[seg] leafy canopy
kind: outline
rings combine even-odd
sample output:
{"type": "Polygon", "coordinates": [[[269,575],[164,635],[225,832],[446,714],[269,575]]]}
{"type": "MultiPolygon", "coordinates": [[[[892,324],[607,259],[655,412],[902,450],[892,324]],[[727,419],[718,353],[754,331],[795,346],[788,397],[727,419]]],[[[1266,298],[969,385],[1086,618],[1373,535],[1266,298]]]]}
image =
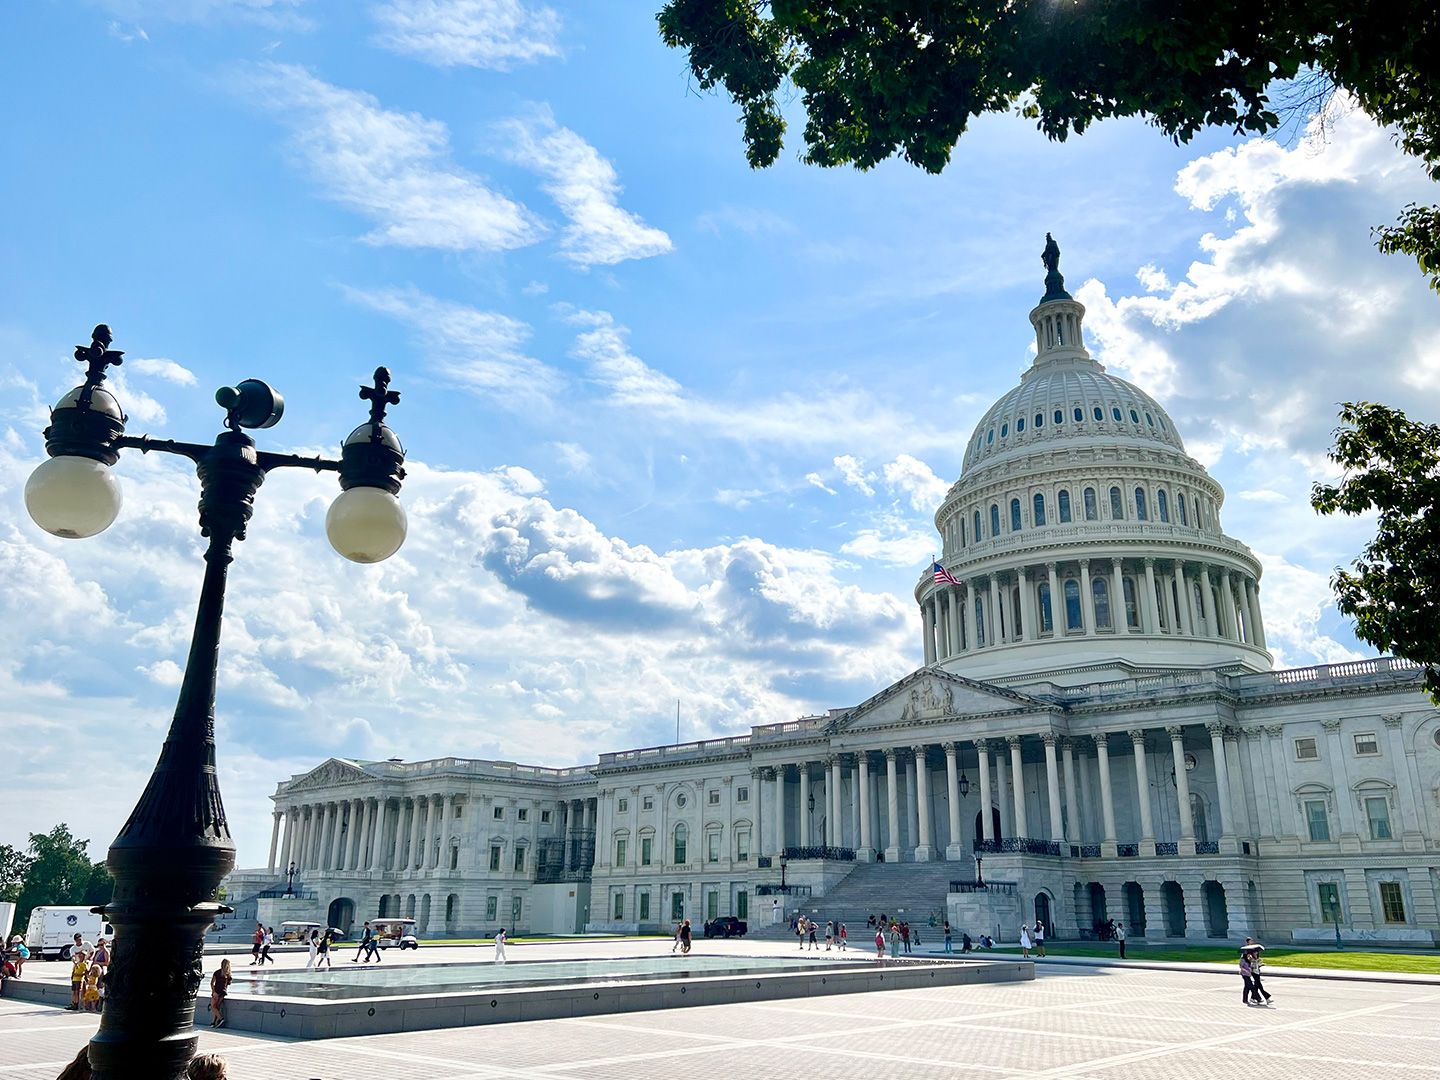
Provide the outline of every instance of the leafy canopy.
{"type": "Polygon", "coordinates": [[[1311,504],[1321,514],[1378,512],[1377,534],[1353,563],[1353,571],[1337,570],[1332,582],[1340,610],[1355,620],[1357,637],[1377,648],[1427,665],[1425,689],[1440,704],[1440,533],[1440,426],[1409,420],[1402,411],[1364,402],[1343,404],[1335,445],[1328,456],[1344,470],[1339,484],[1315,484],[1311,504]]]}
{"type": "MultiPolygon", "coordinates": [[[[1288,111],[1314,109],[1339,87],[1380,123],[1395,126],[1400,147],[1423,161],[1432,178],[1440,180],[1440,9],[1434,0],[1389,0],[1385,4],[1335,0],[784,0],[668,0],[657,18],[664,43],[687,52],[691,72],[702,90],[723,87],[740,109],[747,159],[757,169],[776,162],[787,132],[783,101],[795,91],[805,114],[803,161],[824,166],[854,165],[865,170],[895,155],[934,174],[943,170],[972,119],[989,113],[1018,111],[1055,141],[1108,117],[1142,117],[1180,143],[1213,126],[1256,135],[1277,129],[1288,111]]],[[[1379,233],[1382,251],[1411,254],[1440,289],[1440,241],[1436,235],[1437,208],[1412,211],[1379,233]]]]}
{"type": "Polygon", "coordinates": [[[48,905],[97,905],[109,901],[114,887],[103,863],[92,863],[87,851],[88,841],[75,838],[67,826],[62,822],[47,833],[31,833],[27,851],[22,854],[9,846],[0,851],[0,889],[4,889],[11,875],[18,872],[20,881],[16,895],[16,926],[22,933],[33,907],[48,905]]]}

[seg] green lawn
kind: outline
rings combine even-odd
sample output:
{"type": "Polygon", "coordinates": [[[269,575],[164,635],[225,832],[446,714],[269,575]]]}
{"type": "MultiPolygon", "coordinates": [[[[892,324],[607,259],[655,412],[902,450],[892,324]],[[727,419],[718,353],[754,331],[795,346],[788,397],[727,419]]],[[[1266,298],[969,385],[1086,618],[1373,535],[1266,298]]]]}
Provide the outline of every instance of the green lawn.
{"type": "MultiPolygon", "coordinates": [[[[1325,951],[1272,947],[1264,951],[1264,962],[1269,967],[1301,967],[1431,974],[1440,975],[1440,954],[1389,953],[1353,950],[1325,951]]],[[[1149,947],[1128,942],[1127,959],[1166,962],[1238,963],[1238,948],[1231,946],[1149,947]]],[[[1050,942],[1050,955],[1117,958],[1117,948],[1113,945],[1075,944],[1065,942],[1050,942]]],[[[1006,946],[996,951],[1018,952],[1018,948],[1006,946]]]]}

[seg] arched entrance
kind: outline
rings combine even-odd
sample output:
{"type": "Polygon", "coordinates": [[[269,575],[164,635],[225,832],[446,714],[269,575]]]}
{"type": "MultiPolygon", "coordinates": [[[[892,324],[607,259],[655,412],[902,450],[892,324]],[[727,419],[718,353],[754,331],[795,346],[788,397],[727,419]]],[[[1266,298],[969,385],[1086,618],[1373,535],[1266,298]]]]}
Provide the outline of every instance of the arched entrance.
{"type": "MultiPolygon", "coordinates": [[[[1002,838],[1000,813],[997,807],[991,807],[992,822],[991,831],[992,838],[997,841],[1002,838]]],[[[974,839],[976,846],[983,840],[982,817],[983,811],[977,811],[974,821],[974,839]]]]}
{"type": "Polygon", "coordinates": [[[328,925],[348,934],[353,924],[355,908],[354,902],[348,898],[341,897],[332,901],[328,910],[328,925]]]}
{"type": "Polygon", "coordinates": [[[1054,938],[1054,925],[1052,915],[1052,900],[1048,893],[1041,891],[1034,896],[1034,904],[1035,922],[1044,927],[1047,938],[1054,938]]]}
{"type": "Polygon", "coordinates": [[[1143,888],[1137,881],[1124,882],[1122,889],[1126,917],[1123,921],[1127,926],[1129,935],[1133,937],[1145,937],[1147,929],[1144,902],[1143,888]]]}
{"type": "Polygon", "coordinates": [[[379,900],[378,913],[378,918],[384,918],[389,917],[390,898],[389,894],[382,894],[379,900]]]}
{"type": "Polygon", "coordinates": [[[1089,887],[1089,896],[1091,916],[1093,925],[1097,931],[1108,923],[1109,919],[1106,892],[1104,886],[1097,882],[1090,882],[1089,887]]]}
{"type": "Polygon", "coordinates": [[[1205,914],[1207,933],[1210,938],[1226,938],[1229,934],[1228,906],[1224,888],[1218,881],[1208,880],[1202,884],[1202,901],[1205,914]]]}
{"type": "Polygon", "coordinates": [[[431,910],[431,898],[430,894],[425,894],[420,897],[420,904],[419,913],[417,917],[417,930],[422,931],[428,931],[429,927],[431,910]]]}
{"type": "Polygon", "coordinates": [[[1186,928],[1183,890],[1177,881],[1164,881],[1161,887],[1162,908],[1164,915],[1166,935],[1172,937],[1184,937],[1186,928]]]}

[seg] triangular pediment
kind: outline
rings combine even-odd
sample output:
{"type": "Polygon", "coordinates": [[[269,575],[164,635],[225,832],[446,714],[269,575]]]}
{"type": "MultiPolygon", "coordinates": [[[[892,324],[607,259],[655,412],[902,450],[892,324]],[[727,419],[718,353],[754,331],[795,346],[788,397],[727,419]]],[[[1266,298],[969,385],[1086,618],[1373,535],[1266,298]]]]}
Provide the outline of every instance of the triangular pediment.
{"type": "Polygon", "coordinates": [[[331,758],[304,775],[290,782],[286,792],[294,792],[373,780],[372,776],[352,761],[331,758]]]}
{"type": "Polygon", "coordinates": [[[934,668],[922,668],[912,673],[836,718],[831,732],[854,732],[906,723],[920,724],[962,718],[972,715],[992,716],[1005,714],[1050,713],[1058,708],[1054,703],[1003,687],[960,676],[934,668]]]}

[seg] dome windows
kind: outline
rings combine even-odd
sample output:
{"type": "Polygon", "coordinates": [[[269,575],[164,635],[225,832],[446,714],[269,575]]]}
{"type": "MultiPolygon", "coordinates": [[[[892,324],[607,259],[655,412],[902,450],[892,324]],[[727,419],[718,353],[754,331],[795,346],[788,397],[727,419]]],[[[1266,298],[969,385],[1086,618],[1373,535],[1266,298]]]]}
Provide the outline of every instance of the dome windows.
{"type": "Polygon", "coordinates": [[[1117,486],[1112,486],[1109,491],[1111,518],[1118,521],[1124,519],[1123,499],[1121,489],[1117,486]]]}
{"type": "Polygon", "coordinates": [[[1181,493],[1177,495],[1177,507],[1180,524],[1183,526],[1188,526],[1186,503],[1185,496],[1181,493]]]}
{"type": "Polygon", "coordinates": [[[1018,434],[1023,433],[1025,429],[1026,421],[1024,417],[1019,417],[1016,421],[1016,433],[1018,434]]]}
{"type": "Polygon", "coordinates": [[[1137,486],[1134,491],[1137,516],[1137,520],[1142,521],[1148,521],[1146,493],[1143,487],[1137,486]]]}
{"type": "Polygon", "coordinates": [[[1129,413],[1132,423],[1138,425],[1140,422],[1140,418],[1138,412],[1134,408],[1130,408],[1129,413]]]}
{"type": "Polygon", "coordinates": [[[1170,519],[1167,494],[1164,489],[1160,489],[1157,493],[1157,508],[1159,519],[1162,523],[1169,523],[1170,519]]]}
{"type": "Polygon", "coordinates": [[[1080,590],[1078,582],[1071,578],[1066,580],[1063,587],[1066,618],[1066,631],[1078,631],[1083,629],[1081,613],[1080,590]]]}
{"type": "Polygon", "coordinates": [[[1000,512],[997,504],[993,504],[990,508],[990,526],[992,538],[1000,536],[1001,531],[1000,526],[1000,512]]]}
{"type": "Polygon", "coordinates": [[[1086,521],[1094,521],[1098,519],[1097,493],[1093,487],[1086,487],[1083,493],[1084,515],[1086,521]]]}
{"type": "Polygon", "coordinates": [[[1055,425],[1062,425],[1064,422],[1064,409],[1055,409],[1052,418],[1055,425]]]}
{"type": "Polygon", "coordinates": [[[1008,437],[1009,429],[1008,421],[1001,424],[1000,432],[1000,436],[1002,440],[1008,437]]]}
{"type": "Polygon", "coordinates": [[[1123,414],[1118,406],[1112,406],[1111,413],[1114,421],[1118,423],[1123,422],[1123,414]]]}
{"type": "Polygon", "coordinates": [[[1019,498],[1012,498],[1010,502],[1010,526],[1011,532],[1018,532],[1022,530],[1021,507],[1019,498]]]}
{"type": "Polygon", "coordinates": [[[993,444],[995,435],[995,431],[992,427],[987,434],[986,439],[986,445],[993,444]]]}
{"type": "Polygon", "coordinates": [[[1057,498],[1059,514],[1059,519],[1061,523],[1070,523],[1072,520],[1071,499],[1068,490],[1062,490],[1058,494],[1057,498]]]}
{"type": "Polygon", "coordinates": [[[1036,430],[1043,428],[1045,419],[1043,412],[1037,412],[1034,417],[1034,426],[1036,430]]]}
{"type": "Polygon", "coordinates": [[[973,533],[976,543],[980,542],[982,538],[982,528],[980,511],[976,510],[973,514],[973,533]]]}
{"type": "Polygon", "coordinates": [[[1104,577],[1094,577],[1091,582],[1091,586],[1096,629],[1105,630],[1113,629],[1108,585],[1104,577]]]}
{"type": "Polygon", "coordinates": [[[1033,512],[1034,526],[1039,527],[1044,526],[1047,522],[1046,517],[1045,496],[1041,493],[1036,493],[1033,497],[1033,512]]]}
{"type": "Polygon", "coordinates": [[[1145,415],[1148,426],[1152,428],[1156,427],[1153,415],[1147,411],[1145,415]]]}
{"type": "Polygon", "coordinates": [[[1095,421],[1104,421],[1104,413],[1102,407],[1097,405],[1093,407],[1092,413],[1095,421]]]}

